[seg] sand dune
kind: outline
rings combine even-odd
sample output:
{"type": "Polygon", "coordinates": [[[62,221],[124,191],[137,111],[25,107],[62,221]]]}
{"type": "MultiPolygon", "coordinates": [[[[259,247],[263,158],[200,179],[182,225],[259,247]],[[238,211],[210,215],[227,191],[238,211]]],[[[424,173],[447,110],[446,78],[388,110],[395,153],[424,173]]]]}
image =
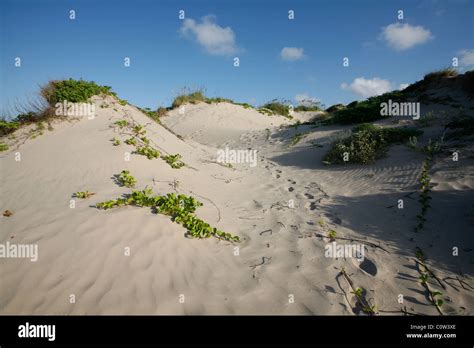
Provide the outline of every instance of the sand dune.
{"type": "MultiPolygon", "coordinates": [[[[226,103],[187,105],[183,115],[176,109],[163,118],[164,128],[130,105],[122,106],[112,97],[106,97],[109,108],[101,108],[104,98],[94,97],[97,113],[94,120],[82,119],[54,124],[54,130],[23,143],[11,140],[10,150],[1,154],[0,163],[2,172],[0,209],[13,211],[12,217],[2,217],[0,243],[38,243],[40,257],[37,262],[21,259],[1,259],[0,313],[9,314],[363,314],[347,281],[339,274],[342,268],[382,314],[399,314],[402,306],[417,313],[438,314],[419,283],[413,249],[418,246],[426,253],[429,265],[440,279],[463,274],[471,285],[473,272],[472,233],[474,222],[472,193],[474,160],[463,150],[459,164],[440,161],[435,164],[433,202],[426,232],[414,234],[416,194],[423,156],[400,145],[392,147],[387,157],[372,165],[326,167],[320,162],[330,143],[349,127],[285,128],[291,122],[284,117],[263,115],[254,110],[226,103]],[[157,195],[175,191],[196,197],[203,203],[196,214],[214,226],[242,237],[240,243],[185,238],[185,229],[164,215],[154,214],[147,208],[128,207],[103,211],[92,207],[96,203],[117,197],[131,190],[117,186],[112,177],[125,168],[138,180],[138,188],[151,187],[157,195]],[[166,154],[180,153],[188,167],[177,170],[170,168],[163,160],[149,160],[143,156],[133,155],[128,163],[123,155],[134,148],[123,143],[113,147],[111,138],[123,138],[113,123],[121,118],[144,125],[153,145],[166,154]],[[323,236],[335,229],[338,237],[353,238],[366,245],[365,260],[325,258],[325,247],[331,241],[323,236]],[[237,163],[227,167],[216,161],[217,151],[225,146],[238,149],[258,149],[258,166],[237,163]],[[87,200],[76,200],[75,208],[69,208],[73,192],[87,190],[97,193],[87,200]],[[296,133],[308,134],[295,145],[290,144],[296,133]],[[405,198],[406,209],[396,209],[397,199],[405,198]],[[453,259],[450,252],[459,244],[460,255],[453,259]],[[14,161],[16,152],[21,153],[21,162],[14,161]],[[400,293],[405,297],[402,305],[398,301],[400,293]],[[70,295],[75,295],[75,303],[70,303],[70,295]],[[129,257],[123,252],[130,247],[129,257]]],[[[430,286],[442,291],[446,301],[442,310],[447,314],[473,314],[474,297],[454,280],[444,289],[434,283],[430,286]]]]}

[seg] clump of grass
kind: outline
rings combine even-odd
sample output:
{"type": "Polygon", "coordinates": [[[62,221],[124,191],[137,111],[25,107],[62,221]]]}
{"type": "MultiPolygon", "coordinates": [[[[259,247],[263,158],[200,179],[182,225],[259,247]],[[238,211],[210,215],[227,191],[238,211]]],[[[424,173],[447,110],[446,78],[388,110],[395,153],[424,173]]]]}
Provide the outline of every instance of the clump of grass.
{"type": "Polygon", "coordinates": [[[8,150],[8,148],[9,148],[7,144],[3,143],[0,143],[0,152],[2,152],[8,150]]]}
{"type": "Polygon", "coordinates": [[[205,95],[204,94],[203,90],[195,90],[197,91],[189,92],[191,91],[186,91],[182,94],[179,95],[173,100],[172,105],[172,109],[176,108],[180,107],[180,106],[188,103],[192,104],[196,104],[200,102],[205,102],[207,99],[205,95]]]}
{"type": "Polygon", "coordinates": [[[308,103],[310,102],[303,104],[301,104],[299,105],[294,108],[294,111],[301,112],[313,112],[320,111],[323,109],[320,103],[314,102],[308,103]]]}
{"type": "Polygon", "coordinates": [[[234,105],[238,105],[241,106],[246,109],[254,109],[254,107],[250,104],[246,103],[232,102],[234,105]]]}
{"type": "Polygon", "coordinates": [[[221,103],[225,102],[230,103],[234,103],[234,101],[230,99],[226,98],[219,97],[216,97],[212,98],[206,98],[205,101],[208,104],[221,103]]]}
{"type": "Polygon", "coordinates": [[[286,102],[282,101],[277,100],[279,99],[275,99],[263,105],[259,110],[263,108],[264,109],[271,110],[273,114],[283,115],[281,116],[289,117],[290,109],[289,105],[286,102]]]}
{"type": "Polygon", "coordinates": [[[390,144],[402,142],[408,140],[411,136],[420,134],[420,131],[412,128],[399,127],[391,128],[381,128],[374,125],[366,123],[357,126],[352,130],[352,134],[333,143],[332,147],[322,160],[327,164],[346,163],[352,163],[367,164],[375,162],[375,160],[383,156],[386,152],[390,144]],[[344,162],[345,154],[348,154],[348,160],[344,162]]]}
{"type": "Polygon", "coordinates": [[[119,99],[118,101],[121,106],[124,106],[128,104],[128,101],[127,100],[119,99]]]}
{"type": "Polygon", "coordinates": [[[75,193],[74,192],[74,197],[77,198],[82,199],[86,199],[96,194],[94,192],[84,191],[80,191],[75,193]]]}
{"type": "Polygon", "coordinates": [[[446,69],[442,69],[432,72],[431,72],[425,75],[423,80],[427,82],[429,82],[443,78],[455,77],[458,76],[458,72],[456,69],[452,68],[444,68],[446,69]]]}
{"type": "Polygon", "coordinates": [[[240,238],[212,227],[208,224],[194,215],[196,209],[203,204],[193,197],[180,194],[170,193],[164,196],[153,196],[151,188],[146,188],[141,191],[133,191],[130,195],[113,200],[97,203],[96,207],[103,210],[129,205],[133,205],[141,207],[150,207],[155,212],[170,216],[174,222],[178,223],[187,229],[187,235],[192,238],[204,238],[215,237],[219,239],[234,242],[240,241],[240,238]]]}
{"type": "Polygon", "coordinates": [[[8,135],[8,134],[12,133],[17,130],[20,126],[20,122],[16,121],[7,121],[3,119],[0,119],[0,136],[8,135]]]}
{"type": "Polygon", "coordinates": [[[433,141],[431,138],[427,141],[429,142],[425,145],[421,145],[419,144],[416,136],[411,136],[409,140],[408,146],[414,150],[417,151],[423,152],[427,154],[431,157],[440,152],[441,150],[444,139],[444,134],[443,134],[440,139],[439,141],[433,141]]]}
{"type": "Polygon", "coordinates": [[[274,115],[274,112],[272,110],[262,107],[261,107],[257,109],[258,112],[265,115],[270,116],[274,115]]]}
{"type": "Polygon", "coordinates": [[[118,138],[117,140],[115,137],[111,140],[114,146],[117,146],[121,144],[121,142],[118,138]]]}
{"type": "Polygon", "coordinates": [[[161,158],[167,162],[173,169],[177,169],[182,168],[186,164],[181,161],[180,160],[182,156],[180,154],[176,154],[175,155],[171,155],[161,156],[161,158]]]}
{"type": "Polygon", "coordinates": [[[137,181],[136,180],[130,173],[128,170],[122,170],[120,174],[116,174],[115,177],[118,183],[122,186],[128,187],[129,188],[133,188],[135,185],[137,181]]]}

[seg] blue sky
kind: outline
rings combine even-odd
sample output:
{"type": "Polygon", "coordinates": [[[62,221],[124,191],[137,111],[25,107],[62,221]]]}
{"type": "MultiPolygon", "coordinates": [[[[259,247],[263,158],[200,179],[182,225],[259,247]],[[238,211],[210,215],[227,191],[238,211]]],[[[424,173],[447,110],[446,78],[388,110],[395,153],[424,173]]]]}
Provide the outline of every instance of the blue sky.
{"type": "Polygon", "coordinates": [[[34,95],[40,85],[51,79],[80,78],[111,86],[123,98],[138,106],[148,107],[167,106],[183,87],[204,87],[208,96],[223,96],[237,101],[261,104],[274,98],[285,98],[295,104],[298,98],[316,98],[327,106],[339,102],[345,103],[416,81],[432,70],[450,66],[453,57],[458,57],[461,70],[472,69],[474,64],[474,1],[465,0],[447,1],[378,1],[374,0],[348,1],[288,1],[250,0],[228,1],[209,0],[177,1],[104,1],[80,0],[61,1],[51,0],[4,0],[0,3],[1,17],[1,61],[0,110],[34,95]],[[288,10],[295,10],[295,19],[288,20],[288,10]],[[404,10],[404,20],[397,20],[398,10],[404,10]],[[21,67],[15,67],[15,57],[21,57],[21,67]],[[130,57],[130,67],[124,67],[124,57],[130,57]],[[343,57],[349,57],[349,67],[343,67],[343,57]],[[69,10],[75,10],[76,19],[69,19],[69,10]],[[240,58],[240,67],[234,67],[234,57],[240,58]],[[185,20],[178,18],[180,9],[185,11],[185,20]]]}

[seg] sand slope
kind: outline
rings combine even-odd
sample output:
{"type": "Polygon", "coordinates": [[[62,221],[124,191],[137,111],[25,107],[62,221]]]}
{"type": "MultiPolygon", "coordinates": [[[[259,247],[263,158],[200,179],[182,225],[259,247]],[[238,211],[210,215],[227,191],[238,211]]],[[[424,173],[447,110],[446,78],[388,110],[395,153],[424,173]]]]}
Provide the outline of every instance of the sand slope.
{"type": "MultiPolygon", "coordinates": [[[[0,243],[38,243],[40,256],[37,262],[21,259],[0,259],[0,314],[362,314],[346,280],[339,275],[342,266],[382,314],[397,313],[401,307],[397,298],[402,293],[407,310],[428,314],[437,314],[419,281],[414,259],[415,245],[423,249],[432,268],[440,278],[462,276],[471,286],[473,271],[472,232],[474,225],[472,192],[474,160],[465,151],[459,164],[440,161],[435,163],[433,202],[426,231],[417,235],[412,232],[418,210],[416,193],[423,156],[400,145],[392,148],[388,157],[370,166],[323,167],[321,160],[330,143],[345,128],[325,127],[313,130],[309,126],[287,129],[288,120],[281,117],[270,117],[228,103],[187,105],[183,116],[176,110],[163,119],[170,131],[155,123],[132,106],[121,106],[111,98],[107,98],[108,108],[100,108],[103,100],[96,97],[97,118],[56,124],[54,130],[1,154],[0,162],[2,176],[0,209],[14,211],[13,217],[1,217],[0,243]],[[242,237],[242,243],[187,239],[183,228],[165,216],[152,214],[148,208],[129,207],[104,211],[93,208],[94,203],[117,197],[130,190],[116,186],[111,177],[126,168],[138,179],[138,189],[149,185],[158,195],[174,191],[194,196],[204,203],[196,214],[216,227],[242,237]],[[134,149],[127,145],[112,146],[111,138],[120,136],[111,125],[122,117],[146,125],[147,134],[155,146],[165,153],[180,153],[188,167],[174,171],[162,159],[150,160],[133,154],[130,162],[124,161],[124,152],[134,149]],[[339,237],[352,237],[386,249],[367,245],[365,261],[325,258],[324,248],[330,241],[315,234],[326,235],[333,228],[339,237]],[[225,146],[236,149],[258,149],[258,165],[236,164],[231,168],[216,163],[217,150],[225,146]],[[74,210],[69,207],[72,193],[85,190],[97,192],[90,199],[77,201],[74,210]],[[296,132],[309,134],[293,147],[289,145],[296,132]],[[400,197],[405,197],[407,208],[400,210],[393,207],[400,197]],[[460,246],[460,255],[455,258],[449,253],[453,244],[460,246]],[[16,163],[14,156],[19,150],[22,160],[16,163]],[[123,254],[128,246],[131,252],[130,257],[123,254]],[[75,303],[70,303],[70,294],[75,294],[75,303]],[[311,146],[313,140],[324,147],[311,146]]],[[[442,290],[445,301],[442,309],[448,314],[472,314],[474,297],[454,280],[442,290]]]]}

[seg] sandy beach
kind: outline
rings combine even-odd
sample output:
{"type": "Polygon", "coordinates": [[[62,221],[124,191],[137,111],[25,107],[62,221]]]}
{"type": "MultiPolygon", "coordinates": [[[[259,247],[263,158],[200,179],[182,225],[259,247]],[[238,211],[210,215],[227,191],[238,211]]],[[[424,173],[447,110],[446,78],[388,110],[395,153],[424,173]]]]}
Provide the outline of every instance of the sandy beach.
{"type": "MultiPolygon", "coordinates": [[[[0,243],[35,244],[39,247],[37,262],[16,258],[2,259],[0,313],[5,314],[363,314],[348,278],[380,315],[401,314],[403,307],[408,312],[438,315],[437,307],[431,304],[419,280],[415,250],[422,249],[430,270],[438,277],[430,280],[430,287],[443,293],[445,314],[472,314],[473,294],[460,280],[472,285],[473,258],[472,249],[474,164],[472,142],[465,142],[458,163],[441,156],[434,161],[432,172],[432,201],[424,233],[415,233],[417,194],[424,156],[403,145],[392,146],[386,156],[373,164],[328,166],[321,161],[334,139],[350,130],[350,126],[316,126],[309,124],[292,127],[297,119],[319,118],[320,114],[295,113],[293,121],[281,116],[267,116],[254,110],[228,103],[186,105],[184,115],[177,108],[161,118],[162,125],[156,123],[135,107],[121,104],[112,95],[91,98],[97,112],[93,119],[79,118],[53,122],[53,129],[34,139],[28,136],[27,128],[18,130],[14,139],[7,139],[10,149],[1,154],[1,211],[10,210],[14,215],[2,217],[0,243]],[[236,243],[214,239],[191,239],[186,237],[186,230],[167,216],[153,213],[149,208],[130,206],[103,211],[96,208],[94,204],[125,195],[130,189],[118,186],[112,176],[126,169],[137,179],[137,189],[151,188],[155,194],[180,193],[192,196],[203,203],[195,215],[220,229],[240,237],[236,243]],[[132,153],[133,147],[124,143],[126,136],[115,123],[121,120],[143,125],[152,145],[164,154],[181,154],[185,167],[175,170],[164,161],[131,154],[129,161],[124,160],[125,153],[132,153]],[[241,163],[224,164],[217,161],[218,150],[226,149],[257,149],[257,166],[241,163]],[[327,245],[352,243],[364,246],[363,262],[354,257],[327,257],[327,245]],[[74,199],[73,193],[86,190],[96,193],[87,199],[74,199]],[[295,145],[293,141],[296,133],[305,135],[295,145]],[[404,199],[404,209],[397,209],[398,199],[404,199]],[[111,139],[121,139],[120,145],[113,146],[111,139]],[[453,249],[459,245],[458,256],[453,257],[453,249]],[[329,238],[330,231],[336,231],[335,239],[329,238]]],[[[425,129],[423,138],[439,136],[444,129],[436,124],[425,129]]],[[[457,145],[445,142],[444,152],[453,151],[457,145]]],[[[423,111],[440,110],[441,105],[427,105],[423,111]]],[[[382,126],[389,124],[389,119],[375,122],[382,126]]],[[[445,107],[444,111],[455,113],[457,109],[445,107]]]]}

